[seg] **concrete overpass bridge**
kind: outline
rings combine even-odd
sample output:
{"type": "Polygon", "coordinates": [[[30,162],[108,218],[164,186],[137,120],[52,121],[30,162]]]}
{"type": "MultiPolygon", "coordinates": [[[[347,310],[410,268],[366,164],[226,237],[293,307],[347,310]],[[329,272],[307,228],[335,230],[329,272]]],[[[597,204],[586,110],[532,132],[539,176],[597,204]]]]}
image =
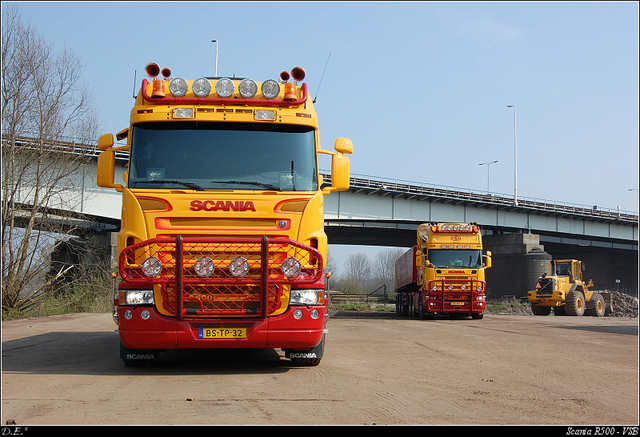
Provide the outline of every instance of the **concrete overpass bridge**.
{"type": "MultiPolygon", "coordinates": [[[[514,198],[508,195],[371,176],[351,174],[351,187],[348,191],[331,194],[325,197],[325,227],[331,244],[364,245],[410,247],[415,243],[415,232],[417,225],[427,222],[477,222],[484,231],[486,247],[494,254],[494,267],[488,271],[488,281],[494,284],[495,294],[510,294],[521,295],[531,287],[550,258],[574,257],[585,261],[590,275],[599,289],[619,287],[637,296],[638,278],[638,212],[627,211],[523,197],[514,198]]],[[[74,188],[82,199],[76,212],[84,225],[113,241],[112,233],[118,231],[122,196],[114,190],[97,187],[95,162],[90,162],[78,177],[83,182],[74,188]]],[[[117,154],[116,181],[121,180],[127,164],[128,154],[117,154]]],[[[84,154],[97,158],[99,152],[94,145],[81,145],[84,154]]],[[[323,172],[326,183],[330,181],[329,172],[323,172]]]]}

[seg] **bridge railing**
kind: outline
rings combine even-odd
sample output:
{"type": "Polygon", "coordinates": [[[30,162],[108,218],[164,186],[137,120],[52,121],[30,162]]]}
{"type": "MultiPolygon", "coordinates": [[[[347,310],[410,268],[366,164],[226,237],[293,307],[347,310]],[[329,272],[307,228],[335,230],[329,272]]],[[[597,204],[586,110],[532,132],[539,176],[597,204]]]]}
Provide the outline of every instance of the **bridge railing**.
{"type": "MultiPolygon", "coordinates": [[[[427,183],[380,177],[352,173],[350,179],[350,185],[352,189],[365,189],[375,191],[399,193],[409,195],[444,198],[456,200],[515,207],[514,195],[495,193],[427,183]]],[[[580,215],[592,217],[638,222],[638,213],[630,211],[583,205],[566,202],[559,202],[538,198],[518,196],[517,207],[534,209],[540,211],[580,215]]],[[[330,172],[326,170],[320,170],[325,182],[330,183],[331,179],[330,172]]]]}
{"type": "MultiPolygon", "coordinates": [[[[427,183],[380,177],[352,173],[350,177],[350,184],[352,188],[358,188],[399,193],[409,195],[437,197],[465,201],[484,203],[507,206],[515,206],[513,195],[495,193],[427,183]]],[[[559,202],[537,198],[527,197],[518,197],[518,207],[529,208],[547,212],[573,214],[606,219],[615,219],[638,223],[638,212],[582,205],[566,202],[559,202]]],[[[67,137],[62,137],[52,145],[63,153],[79,154],[97,157],[101,151],[97,149],[97,141],[67,137]]],[[[24,136],[15,139],[24,148],[37,147],[38,139],[24,136]]],[[[122,160],[128,159],[128,152],[118,151],[115,159],[122,160]]],[[[326,182],[330,183],[331,179],[330,172],[326,170],[319,170],[326,182]]],[[[3,133],[2,138],[4,143],[6,137],[3,133]]]]}

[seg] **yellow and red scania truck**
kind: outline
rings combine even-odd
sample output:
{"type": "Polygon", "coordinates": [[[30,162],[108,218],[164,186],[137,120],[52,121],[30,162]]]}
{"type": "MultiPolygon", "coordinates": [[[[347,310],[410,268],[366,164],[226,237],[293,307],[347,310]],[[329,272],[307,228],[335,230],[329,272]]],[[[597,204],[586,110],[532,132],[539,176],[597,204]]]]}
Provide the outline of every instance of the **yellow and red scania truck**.
{"type": "Polygon", "coordinates": [[[327,250],[327,237],[324,231],[323,195],[349,188],[349,161],[345,154],[353,153],[350,140],[337,138],[334,151],[321,150],[317,116],[308,92],[303,68],[282,72],[279,79],[259,82],[249,79],[213,78],[203,77],[192,81],[172,76],[170,70],[151,63],[145,70],[150,79],[144,79],[130,116],[130,126],[115,135],[125,145],[117,145],[112,134],[100,136],[97,180],[98,186],[113,188],[122,194],[121,228],[118,234],[118,285],[114,287],[114,314],[121,342],[120,355],[126,366],[150,365],[166,349],[231,348],[281,348],[296,365],[318,365],[323,354],[328,310],[323,271],[327,250]],[[331,155],[331,186],[324,186],[318,167],[318,154],[331,155]],[[115,152],[127,152],[130,159],[122,181],[114,181],[115,152]]]}
{"type": "Polygon", "coordinates": [[[417,226],[417,244],[410,249],[396,260],[395,269],[396,311],[399,315],[417,316],[422,319],[435,315],[462,316],[470,316],[475,319],[481,319],[486,308],[486,292],[485,269],[491,267],[491,252],[482,255],[483,247],[481,229],[476,223],[459,223],[451,224],[428,223],[417,226]]]}

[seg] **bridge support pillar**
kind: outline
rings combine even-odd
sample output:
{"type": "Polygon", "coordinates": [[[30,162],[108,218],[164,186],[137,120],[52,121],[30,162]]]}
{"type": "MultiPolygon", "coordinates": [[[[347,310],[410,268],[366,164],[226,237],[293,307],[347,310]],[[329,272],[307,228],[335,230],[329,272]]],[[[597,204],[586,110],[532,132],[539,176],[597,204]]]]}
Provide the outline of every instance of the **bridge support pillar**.
{"type": "Polygon", "coordinates": [[[117,272],[117,232],[89,232],[82,235],[77,238],[69,239],[58,243],[56,247],[51,254],[49,277],[54,276],[72,266],[53,286],[55,288],[60,288],[73,279],[79,274],[97,269],[108,269],[108,272],[117,272]]]}
{"type": "Polygon", "coordinates": [[[527,292],[533,288],[538,278],[544,273],[549,273],[550,263],[552,256],[544,251],[544,246],[540,244],[539,235],[533,234],[496,234],[483,236],[484,248],[492,252],[492,267],[486,270],[487,290],[487,298],[496,299],[506,296],[527,297],[527,292]]]}

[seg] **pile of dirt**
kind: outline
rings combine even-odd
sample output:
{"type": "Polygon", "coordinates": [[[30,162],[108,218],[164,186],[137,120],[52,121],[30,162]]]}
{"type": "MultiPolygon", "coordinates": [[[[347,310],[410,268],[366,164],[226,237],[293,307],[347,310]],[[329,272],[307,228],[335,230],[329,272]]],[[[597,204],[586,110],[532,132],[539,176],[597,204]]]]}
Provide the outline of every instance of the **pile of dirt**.
{"type": "Polygon", "coordinates": [[[630,295],[614,291],[606,290],[603,291],[611,294],[613,313],[606,315],[614,317],[638,318],[639,301],[638,298],[630,295]]]}

